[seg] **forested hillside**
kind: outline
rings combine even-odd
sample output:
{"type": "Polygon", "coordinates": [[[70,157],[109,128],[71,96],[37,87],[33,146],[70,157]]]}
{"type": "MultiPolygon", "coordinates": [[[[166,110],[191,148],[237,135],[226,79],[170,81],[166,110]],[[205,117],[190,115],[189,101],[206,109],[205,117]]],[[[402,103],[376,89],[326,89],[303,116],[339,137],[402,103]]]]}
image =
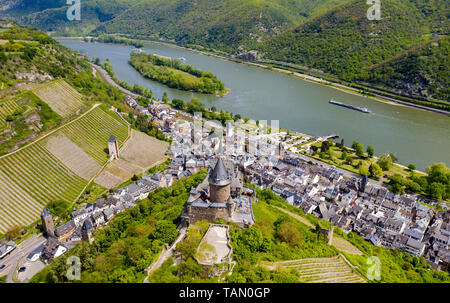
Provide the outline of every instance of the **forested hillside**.
{"type": "Polygon", "coordinates": [[[22,0],[17,2],[14,8],[5,12],[14,16],[18,16],[18,20],[26,24],[38,27],[43,30],[54,32],[59,35],[80,35],[87,34],[102,23],[112,19],[123,12],[134,4],[140,0],[90,0],[81,2],[81,21],[69,21],[66,14],[69,6],[67,5],[65,0],[42,0],[38,1],[34,0],[22,0]]]}
{"type": "Polygon", "coordinates": [[[366,16],[367,6],[364,1],[354,1],[350,4],[342,6],[277,37],[261,45],[260,49],[265,53],[266,58],[295,63],[315,68],[338,76],[348,81],[363,80],[382,83],[390,87],[400,88],[417,96],[427,96],[424,87],[428,84],[435,84],[429,91],[434,97],[448,100],[449,96],[444,91],[439,78],[445,77],[446,69],[441,67],[440,56],[448,57],[448,50],[445,46],[445,42],[437,43],[440,36],[447,35],[449,31],[448,14],[449,2],[444,0],[434,0],[430,1],[420,0],[414,1],[386,0],[382,3],[381,21],[369,21],[366,16]],[[423,62],[432,65],[427,68],[418,67],[413,60],[418,56],[408,56],[401,60],[382,64],[402,55],[407,49],[418,48],[431,41],[437,41],[432,46],[438,45],[436,50],[424,50],[429,55],[423,62]],[[404,74],[405,66],[415,66],[408,73],[404,74]],[[421,74],[420,79],[412,74],[421,74]],[[390,66],[392,72],[386,73],[390,66]],[[395,78],[402,73],[401,79],[395,78]],[[410,84],[400,83],[414,81],[410,84]],[[416,88],[410,90],[411,85],[416,88]]]}
{"type": "Polygon", "coordinates": [[[367,68],[368,73],[360,79],[377,85],[381,85],[402,92],[412,95],[428,97],[432,97],[436,99],[450,101],[450,72],[449,68],[450,64],[449,58],[450,50],[450,39],[446,37],[425,44],[417,48],[412,49],[387,61],[367,68]]]}
{"type": "Polygon", "coordinates": [[[448,65],[449,2],[445,0],[382,0],[380,21],[367,20],[368,3],[360,0],[167,0],[96,0],[82,1],[82,20],[69,22],[66,17],[67,6],[56,5],[61,2],[18,0],[12,8],[3,13],[22,16],[20,21],[60,35],[88,35],[122,34],[132,38],[153,38],[173,41],[182,45],[197,45],[237,55],[253,49],[259,50],[264,59],[293,63],[323,71],[344,80],[383,89],[409,97],[436,102],[433,107],[446,108],[450,99],[448,91],[448,65]],[[28,13],[22,10],[29,1],[35,3],[28,7],[28,13]]]}
{"type": "Polygon", "coordinates": [[[147,36],[153,35],[169,39],[173,39],[178,42],[196,44],[233,52],[241,45],[248,46],[272,36],[277,35],[308,18],[348,0],[295,0],[291,1],[277,0],[201,0],[197,1],[177,0],[162,1],[158,0],[145,0],[125,12],[113,20],[102,25],[94,32],[101,33],[119,33],[147,36]]]}

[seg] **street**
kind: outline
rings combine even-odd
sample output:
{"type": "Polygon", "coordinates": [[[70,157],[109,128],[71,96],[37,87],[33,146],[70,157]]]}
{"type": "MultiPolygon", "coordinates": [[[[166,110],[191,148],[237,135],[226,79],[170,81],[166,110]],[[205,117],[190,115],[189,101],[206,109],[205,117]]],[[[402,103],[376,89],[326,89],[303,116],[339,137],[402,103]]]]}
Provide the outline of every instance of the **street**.
{"type": "Polygon", "coordinates": [[[0,265],[7,265],[4,269],[0,271],[0,276],[7,276],[6,281],[8,283],[15,283],[13,279],[14,274],[18,268],[19,264],[21,265],[25,262],[28,255],[30,253],[39,246],[44,243],[45,243],[46,239],[40,234],[38,235],[33,235],[18,245],[15,250],[13,250],[10,254],[0,261],[0,265]]]}

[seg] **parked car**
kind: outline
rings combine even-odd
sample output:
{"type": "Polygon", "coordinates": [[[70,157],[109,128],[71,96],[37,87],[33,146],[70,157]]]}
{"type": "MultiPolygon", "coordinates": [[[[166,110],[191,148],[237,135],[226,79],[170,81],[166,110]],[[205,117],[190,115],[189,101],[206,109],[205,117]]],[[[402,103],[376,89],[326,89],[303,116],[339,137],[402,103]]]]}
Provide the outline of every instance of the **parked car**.
{"type": "Polygon", "coordinates": [[[0,266],[0,270],[4,269],[6,266],[5,264],[1,265],[0,266]]]}
{"type": "Polygon", "coordinates": [[[26,267],[23,267],[19,268],[18,272],[24,272],[26,269],[26,267]]]}

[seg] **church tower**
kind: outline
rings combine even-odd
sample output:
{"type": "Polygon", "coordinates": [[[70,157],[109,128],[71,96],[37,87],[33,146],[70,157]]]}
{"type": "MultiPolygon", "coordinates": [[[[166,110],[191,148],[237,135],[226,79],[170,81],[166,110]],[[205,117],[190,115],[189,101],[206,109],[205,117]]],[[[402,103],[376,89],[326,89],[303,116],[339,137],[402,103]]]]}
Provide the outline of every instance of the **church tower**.
{"type": "Polygon", "coordinates": [[[93,229],[92,223],[90,219],[89,218],[84,221],[81,231],[82,240],[85,241],[89,241],[87,242],[92,243],[94,240],[92,233],[93,229]]]}
{"type": "Polygon", "coordinates": [[[210,173],[208,181],[210,186],[210,201],[216,203],[223,203],[227,202],[230,196],[231,192],[231,178],[230,174],[226,168],[221,157],[219,157],[216,164],[214,168],[210,173]]]}
{"type": "Polygon", "coordinates": [[[119,151],[117,139],[111,134],[110,139],[109,137],[108,145],[110,158],[111,160],[120,158],[119,157],[119,151]]]}
{"type": "Polygon", "coordinates": [[[46,234],[50,237],[55,235],[55,229],[52,215],[51,214],[47,208],[44,208],[41,214],[41,217],[43,229],[46,234]]]}
{"type": "Polygon", "coordinates": [[[283,143],[281,142],[280,141],[278,148],[279,155],[279,159],[283,161],[284,159],[285,161],[285,148],[283,143]]]}

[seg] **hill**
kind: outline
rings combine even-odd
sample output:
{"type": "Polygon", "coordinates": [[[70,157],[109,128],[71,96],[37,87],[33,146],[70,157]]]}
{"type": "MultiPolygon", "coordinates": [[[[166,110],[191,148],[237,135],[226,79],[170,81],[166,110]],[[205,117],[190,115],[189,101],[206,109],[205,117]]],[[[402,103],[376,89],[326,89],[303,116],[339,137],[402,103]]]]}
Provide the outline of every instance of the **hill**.
{"type": "Polygon", "coordinates": [[[82,1],[81,10],[81,20],[77,21],[69,21],[66,14],[69,6],[66,4],[66,0],[42,0],[38,1],[32,0],[17,0],[11,1],[10,8],[0,12],[0,16],[12,16],[22,23],[38,27],[46,31],[54,32],[60,35],[78,35],[85,34],[97,27],[100,23],[110,20],[124,11],[135,3],[139,2],[139,0],[94,0],[82,1]]]}
{"type": "Polygon", "coordinates": [[[202,0],[193,2],[188,0],[135,0],[131,1],[119,0],[110,1],[102,0],[91,0],[82,2],[82,21],[69,22],[66,17],[67,6],[54,4],[42,4],[28,11],[23,10],[26,0],[18,1],[18,6],[4,13],[19,16],[21,22],[35,26],[47,31],[54,31],[58,34],[67,34],[78,35],[82,33],[87,34],[91,31],[95,33],[118,33],[148,37],[153,36],[174,40],[179,42],[204,45],[224,50],[234,51],[241,45],[250,45],[282,32],[309,18],[340,4],[350,0],[295,0],[291,1],[279,0],[202,0]]]}
{"type": "MultiPolygon", "coordinates": [[[[109,109],[112,106],[127,114],[131,111],[127,106],[123,94],[117,89],[106,84],[93,73],[89,61],[83,56],[63,46],[35,28],[0,23],[0,124],[0,235],[17,226],[28,226],[38,219],[44,205],[53,201],[65,201],[72,204],[97,176],[108,159],[108,140],[112,133],[117,139],[120,148],[130,136],[130,126],[109,109]]],[[[164,144],[147,136],[144,140],[130,143],[131,147],[123,160],[134,162],[134,150],[154,146],[164,145],[161,149],[165,151],[164,144]]],[[[140,164],[138,174],[157,160],[156,153],[140,164]]],[[[141,138],[140,133],[135,138],[141,138]]]]}
{"type": "Polygon", "coordinates": [[[449,34],[448,11],[449,5],[448,1],[442,0],[427,1],[423,0],[413,1],[388,0],[383,1],[381,20],[377,21],[371,21],[366,18],[367,6],[364,1],[356,1],[336,8],[319,17],[305,23],[292,30],[273,38],[260,46],[266,57],[272,59],[285,62],[290,62],[314,68],[337,76],[345,80],[378,83],[390,88],[395,88],[415,97],[431,97],[449,101],[450,96],[445,91],[448,81],[443,83],[448,77],[444,62],[440,61],[440,57],[449,57],[448,48],[444,42],[439,42],[439,37],[449,34]],[[397,81],[398,75],[403,73],[404,69],[415,66],[417,56],[406,56],[401,63],[388,63],[407,51],[416,48],[421,49],[426,43],[434,41],[438,46],[436,51],[423,51],[428,53],[428,58],[423,60],[423,65],[430,64],[429,68],[415,67],[397,81]],[[419,72],[420,80],[415,76],[419,72]],[[435,85],[428,90],[428,85],[435,85]],[[384,66],[376,68],[377,64],[384,66]]]}
{"type": "Polygon", "coordinates": [[[107,155],[104,151],[107,146],[108,139],[111,134],[116,136],[121,147],[128,134],[128,129],[125,124],[115,119],[98,107],[96,107],[78,119],[64,126],[49,136],[32,144],[28,145],[17,152],[9,154],[0,158],[0,182],[2,207],[3,211],[0,223],[0,232],[5,232],[9,228],[15,225],[28,225],[39,218],[39,213],[46,204],[53,201],[62,200],[72,203],[81,193],[90,180],[107,160],[107,155]]]}

